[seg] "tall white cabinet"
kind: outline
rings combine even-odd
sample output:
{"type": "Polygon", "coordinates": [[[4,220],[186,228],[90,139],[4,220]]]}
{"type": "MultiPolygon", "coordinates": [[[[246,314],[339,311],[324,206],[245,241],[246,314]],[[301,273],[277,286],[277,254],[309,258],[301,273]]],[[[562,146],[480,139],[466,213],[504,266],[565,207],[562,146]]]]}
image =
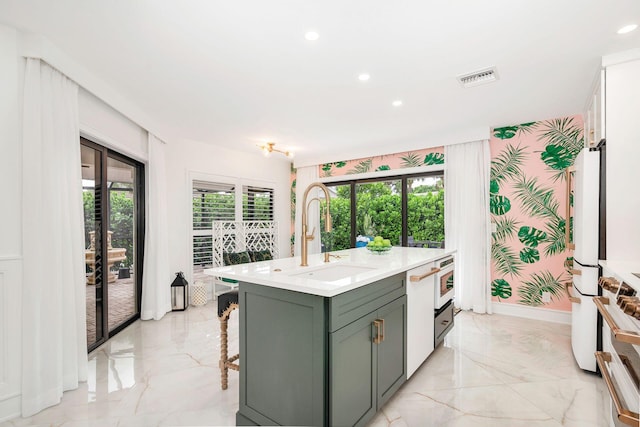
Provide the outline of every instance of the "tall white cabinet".
{"type": "Polygon", "coordinates": [[[607,259],[619,261],[636,261],[640,259],[640,49],[632,52],[618,54],[603,58],[603,64],[606,75],[604,82],[606,90],[604,109],[606,124],[606,149],[607,259]]]}

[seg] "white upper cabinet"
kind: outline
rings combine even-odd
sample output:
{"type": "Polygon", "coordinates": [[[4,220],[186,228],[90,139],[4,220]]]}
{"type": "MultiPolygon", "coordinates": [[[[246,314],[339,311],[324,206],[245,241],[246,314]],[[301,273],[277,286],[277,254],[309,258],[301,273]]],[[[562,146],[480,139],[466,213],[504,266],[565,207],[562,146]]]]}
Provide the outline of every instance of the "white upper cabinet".
{"type": "Polygon", "coordinates": [[[618,63],[603,63],[606,67],[606,122],[607,126],[606,163],[606,195],[607,259],[619,261],[637,261],[640,257],[640,192],[637,187],[640,182],[640,128],[638,121],[640,114],[640,54],[637,59],[626,58],[618,63]]]}
{"type": "Polygon", "coordinates": [[[592,90],[587,102],[584,114],[584,122],[585,130],[584,134],[585,142],[585,146],[590,147],[596,146],[602,139],[606,138],[605,107],[605,91],[606,87],[605,82],[605,69],[601,69],[594,82],[592,90]]]}

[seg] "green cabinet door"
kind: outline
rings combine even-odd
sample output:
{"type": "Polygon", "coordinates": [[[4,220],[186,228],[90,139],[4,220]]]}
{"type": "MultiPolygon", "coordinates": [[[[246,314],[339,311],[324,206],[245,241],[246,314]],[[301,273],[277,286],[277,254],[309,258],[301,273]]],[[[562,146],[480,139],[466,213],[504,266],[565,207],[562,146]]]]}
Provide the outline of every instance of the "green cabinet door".
{"type": "Polygon", "coordinates": [[[329,381],[330,399],[330,425],[334,427],[364,425],[376,412],[376,353],[373,342],[374,330],[373,323],[376,318],[376,311],[349,324],[330,335],[329,351],[330,357],[330,377],[329,381]]]}
{"type": "Polygon", "coordinates": [[[402,385],[406,379],[406,295],[378,309],[377,318],[383,320],[384,338],[376,347],[377,353],[377,408],[380,409],[384,404],[397,390],[402,385]]]}
{"type": "Polygon", "coordinates": [[[330,361],[330,426],[360,426],[365,425],[406,380],[406,294],[331,334],[329,347],[330,361]],[[378,337],[380,342],[375,342],[378,337]]]}

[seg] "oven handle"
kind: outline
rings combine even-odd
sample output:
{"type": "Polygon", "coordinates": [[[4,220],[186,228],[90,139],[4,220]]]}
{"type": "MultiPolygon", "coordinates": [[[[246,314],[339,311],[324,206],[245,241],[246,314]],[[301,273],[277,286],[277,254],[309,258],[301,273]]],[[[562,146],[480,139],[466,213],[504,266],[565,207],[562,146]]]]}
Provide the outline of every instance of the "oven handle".
{"type": "Polygon", "coordinates": [[[567,294],[568,298],[570,302],[579,304],[581,303],[581,299],[578,297],[574,297],[571,293],[569,289],[569,288],[573,286],[572,283],[568,282],[567,282],[563,285],[565,286],[565,290],[567,294]]]}
{"type": "Polygon", "coordinates": [[[576,169],[573,167],[569,167],[565,169],[566,193],[566,214],[565,237],[565,242],[566,248],[571,250],[575,249],[575,244],[570,241],[570,221],[571,215],[570,196],[572,188],[572,184],[573,180],[572,173],[576,169]]]}
{"type": "Polygon", "coordinates": [[[593,300],[596,305],[598,310],[609,327],[615,338],[618,341],[636,345],[640,345],[640,334],[629,331],[621,330],[605,306],[609,304],[609,298],[603,297],[593,297],[593,300]]]}
{"type": "Polygon", "coordinates": [[[617,418],[623,423],[632,426],[638,426],[640,422],[640,417],[638,413],[635,413],[623,407],[620,399],[614,385],[608,369],[605,364],[611,362],[611,354],[606,352],[597,351],[595,354],[596,360],[602,374],[603,379],[604,379],[617,413],[617,418]]]}
{"type": "Polygon", "coordinates": [[[410,281],[413,282],[418,282],[441,271],[441,269],[436,267],[432,267],[430,271],[421,275],[411,275],[410,277],[410,281]]]}

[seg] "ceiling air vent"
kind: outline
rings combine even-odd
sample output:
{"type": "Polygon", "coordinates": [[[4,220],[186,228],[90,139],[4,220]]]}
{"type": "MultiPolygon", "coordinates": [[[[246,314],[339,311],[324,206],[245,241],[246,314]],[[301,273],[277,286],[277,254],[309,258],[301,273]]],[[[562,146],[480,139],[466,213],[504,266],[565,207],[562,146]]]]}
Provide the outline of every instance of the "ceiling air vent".
{"type": "Polygon", "coordinates": [[[471,87],[489,83],[494,82],[498,80],[498,74],[495,67],[491,67],[459,76],[457,78],[460,83],[463,87],[471,87]]]}

